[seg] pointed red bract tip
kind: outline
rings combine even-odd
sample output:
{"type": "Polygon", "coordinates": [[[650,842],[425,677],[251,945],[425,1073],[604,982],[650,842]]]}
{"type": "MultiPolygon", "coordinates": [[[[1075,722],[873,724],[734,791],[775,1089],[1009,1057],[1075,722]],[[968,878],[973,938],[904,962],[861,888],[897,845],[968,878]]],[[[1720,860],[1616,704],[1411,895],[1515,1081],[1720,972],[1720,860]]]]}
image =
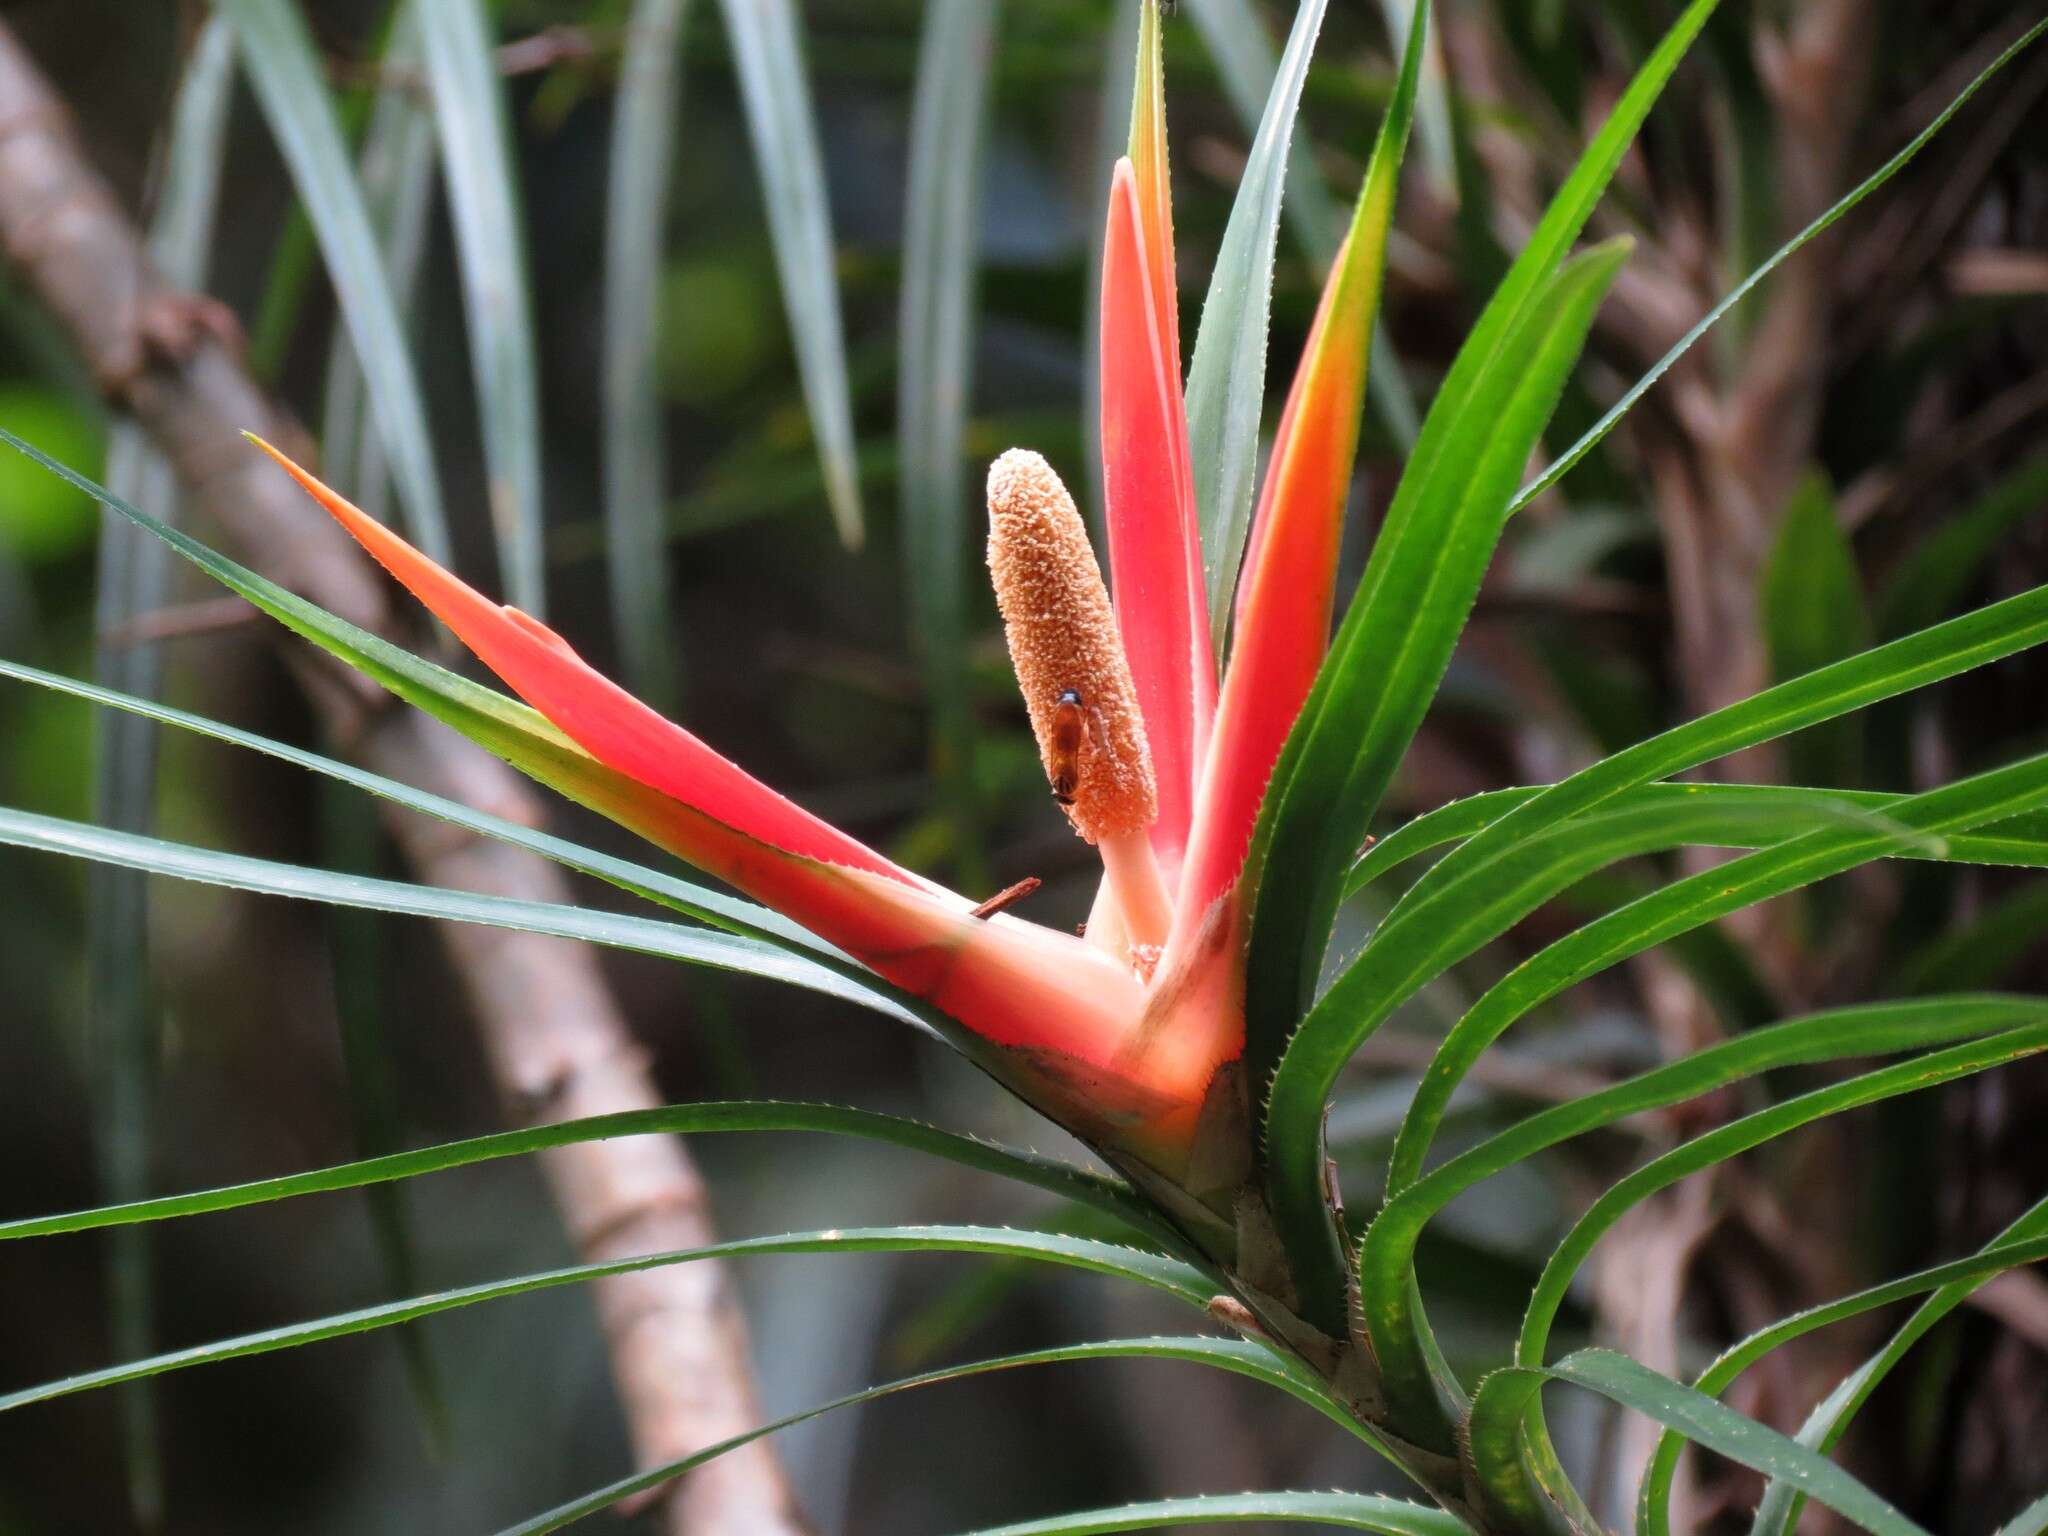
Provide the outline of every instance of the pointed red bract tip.
{"type": "Polygon", "coordinates": [[[560,636],[527,614],[492,602],[335,492],[271,445],[252,439],[518,695],[600,762],[763,844],[804,857],[868,871],[922,888],[936,889],[785,798],[591,668],[560,636]]]}

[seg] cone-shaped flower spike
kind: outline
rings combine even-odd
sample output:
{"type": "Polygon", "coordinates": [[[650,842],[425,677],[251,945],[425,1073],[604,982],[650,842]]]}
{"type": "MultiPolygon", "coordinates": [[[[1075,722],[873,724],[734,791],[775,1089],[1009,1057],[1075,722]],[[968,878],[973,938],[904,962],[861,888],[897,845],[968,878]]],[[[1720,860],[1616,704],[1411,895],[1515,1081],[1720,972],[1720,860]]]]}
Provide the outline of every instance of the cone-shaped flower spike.
{"type": "Polygon", "coordinates": [[[1260,800],[1327,646],[1341,518],[1357,440],[1367,349],[1418,51],[1412,42],[1347,243],[1339,256],[1278,430],[1236,604],[1233,652],[1218,700],[1182,388],[1156,0],[1145,0],[1130,155],[1113,177],[1103,278],[1103,434],[1111,580],[1107,588],[1071,499],[1047,461],[1022,449],[1003,454],[989,472],[989,561],[1019,681],[1052,787],[1078,833],[1101,852],[1107,877],[1084,939],[972,905],[804,811],[597,673],[544,625],[475,591],[279,454],[266,450],[513,690],[562,734],[562,749],[630,792],[583,797],[663,846],[807,928],[956,1025],[977,1056],[1017,1090],[1120,1159],[1226,1196],[1223,1184],[1189,1178],[1207,1125],[1242,1139],[1241,1074],[1227,1070],[1243,1049],[1243,928],[1257,860],[1247,861],[1260,800]]]}

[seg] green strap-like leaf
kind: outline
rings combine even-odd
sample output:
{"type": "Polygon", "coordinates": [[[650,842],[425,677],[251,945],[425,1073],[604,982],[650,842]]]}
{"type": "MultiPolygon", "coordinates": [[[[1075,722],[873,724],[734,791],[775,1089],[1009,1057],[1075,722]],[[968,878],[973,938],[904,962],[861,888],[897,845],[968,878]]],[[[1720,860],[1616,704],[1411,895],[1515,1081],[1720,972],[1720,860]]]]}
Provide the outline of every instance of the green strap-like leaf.
{"type": "Polygon", "coordinates": [[[803,387],[826,478],[827,499],[844,544],[857,548],[863,536],[850,400],[829,211],[816,126],[802,62],[797,19],[791,0],[721,0],[767,209],[768,221],[803,387]]]}
{"type": "Polygon", "coordinates": [[[337,873],[210,850],[0,806],[0,843],[117,865],[159,875],[265,894],[581,940],[694,964],[707,965],[801,986],[913,1023],[922,1022],[884,994],[811,960],[748,937],[627,914],[337,873]]]}
{"type": "Polygon", "coordinates": [[[769,909],[493,815],[360,768],[168,706],[123,694],[0,658],[0,677],[17,679],[264,754],[470,831],[526,850],[711,925],[851,969],[846,974],[868,977],[864,968],[769,909]]]}
{"type": "Polygon", "coordinates": [[[1710,329],[1741,302],[1770,273],[1890,179],[1928,143],[1980,87],[2048,28],[2048,20],[2037,22],[1995,58],[1963,88],[1933,120],[1881,167],[1802,229],[1734,287],[1562,455],[1517,495],[1512,511],[1519,511],[1559,480],[1594,448],[1653,385],[1710,329]]]}
{"type": "MultiPolygon", "coordinates": [[[[735,1436],[687,1456],[621,1479],[500,1532],[498,1536],[540,1536],[600,1512],[623,1499],[658,1486],[735,1448],[822,1414],[900,1392],[1002,1370],[1049,1364],[1114,1359],[1166,1360],[1201,1364],[1247,1377],[1290,1393],[1352,1432],[1371,1438],[1301,1367],[1260,1346],[1233,1340],[1192,1337],[1119,1340],[1044,1349],[930,1371],[859,1391],[735,1436]]],[[[1107,1530],[1140,1529],[1143,1525],[1055,1525],[1033,1522],[1004,1530],[1107,1530]]],[[[1452,1536],[1464,1529],[1454,1522],[1449,1526],[1365,1527],[1400,1531],[1405,1536],[1452,1536]]],[[[1391,1500],[1370,1501],[1423,1516],[1427,1511],[1391,1500]]]]}
{"type": "MultiPolygon", "coordinates": [[[[1263,864],[1283,876],[1259,882],[1247,991],[1247,1071],[1255,1083],[1271,1072],[1317,972],[1348,859],[1439,682],[1478,589],[1512,482],[1549,413],[1626,249],[1620,244],[1596,247],[1567,265],[1518,317],[1442,455],[1448,469],[1402,520],[1390,513],[1357,597],[1285,751],[1260,818],[1271,839],[1246,876],[1263,864]]],[[[1333,1331],[1343,1323],[1343,1264],[1318,1177],[1308,1186],[1273,1187],[1273,1207],[1312,1318],[1333,1331]]]]}
{"type": "Polygon", "coordinates": [[[265,1353],[393,1326],[472,1305],[562,1286],[684,1263],[770,1254],[825,1253],[956,1253],[1029,1258],[1140,1284],[1203,1308],[1217,1286],[1199,1272],[1175,1260],[1111,1244],[1044,1233],[972,1226],[928,1226],[842,1229],[733,1240],[701,1247],[580,1265],[440,1291],[174,1351],[79,1374],[0,1395],[0,1412],[167,1372],[265,1353]]]}
{"type": "Polygon", "coordinates": [[[629,15],[614,113],[608,178],[604,287],[604,416],[605,550],[624,670],[635,691],[661,709],[674,707],[679,683],[668,554],[665,424],[656,366],[662,264],[675,136],[678,128],[683,29],[690,0],[636,0],[629,15]]]}
{"type": "Polygon", "coordinates": [[[738,1132],[802,1132],[859,1137],[929,1155],[1040,1188],[1098,1211],[1152,1237],[1161,1235],[1155,1217],[1123,1184],[1054,1158],[994,1144],[897,1116],[841,1106],[767,1101],[713,1101],[555,1122],[239,1184],[69,1213],[0,1222],[0,1241],[55,1235],[218,1212],[312,1194],[363,1188],[560,1146],[639,1135],[738,1132]]]}
{"type": "MultiPolygon", "coordinates": [[[[1718,1397],[1733,1381],[1763,1356],[1812,1331],[1922,1293],[1954,1285],[1974,1285],[2013,1268],[2048,1259],[2048,1237],[2010,1243],[1998,1243],[1973,1256],[1917,1272],[1802,1311],[1755,1332],[1721,1354],[1693,1383],[1695,1390],[1718,1397]]],[[[1639,1487],[1637,1536],[1669,1536],[1669,1497],[1683,1437],[1669,1430],[1659,1440],[1639,1487]]]]}
{"type": "Polygon", "coordinates": [[[1220,663],[1253,503],[1264,397],[1273,270],[1290,149],[1302,88],[1328,0],[1303,0],[1264,105],[1206,293],[1186,386],[1186,407],[1213,645],[1220,663]]]}
{"type": "MultiPolygon", "coordinates": [[[[1549,1367],[1520,1365],[1495,1372],[1482,1383],[1474,1409],[1472,1455],[1489,1494],[1496,1492],[1486,1478],[1504,1456],[1512,1458],[1515,1427],[1549,1381],[1564,1382],[1586,1388],[1647,1416],[1703,1446],[1766,1475],[1795,1478],[1813,1497],[1877,1536],[1928,1536],[1923,1530],[1841,1468],[1789,1438],[1707,1396],[1611,1350],[1587,1348],[1549,1367]]],[[[1496,1501],[1508,1517],[1540,1518],[1541,1511],[1508,1489],[1496,1501]]]]}
{"type": "Polygon", "coordinates": [[[313,44],[297,6],[285,0],[219,0],[218,10],[232,22],[248,75],[310,220],[366,378],[375,419],[386,444],[413,540],[437,562],[452,566],[452,546],[433,455],[426,407],[400,316],[313,44]]]}
{"type": "Polygon", "coordinates": [[[517,173],[501,79],[492,54],[492,35],[482,0],[424,0],[415,6],[446,180],[489,486],[489,505],[503,588],[512,603],[539,618],[545,611],[540,408],[537,358],[517,173]]]}

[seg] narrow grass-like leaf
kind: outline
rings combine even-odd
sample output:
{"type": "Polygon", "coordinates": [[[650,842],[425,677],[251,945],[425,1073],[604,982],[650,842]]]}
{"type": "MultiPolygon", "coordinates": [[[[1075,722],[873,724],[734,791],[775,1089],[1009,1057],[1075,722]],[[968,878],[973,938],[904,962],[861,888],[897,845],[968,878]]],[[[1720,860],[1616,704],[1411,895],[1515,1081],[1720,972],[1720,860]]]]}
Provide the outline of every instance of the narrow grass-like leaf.
{"type": "Polygon", "coordinates": [[[769,225],[803,385],[825,475],[828,501],[843,543],[857,548],[863,537],[850,399],[828,205],[816,125],[802,63],[796,15],[790,0],[721,0],[767,208],[769,225]]]}
{"type": "Polygon", "coordinates": [[[1299,9],[1268,94],[1210,278],[1187,380],[1186,397],[1193,476],[1200,519],[1213,646],[1221,663],[1233,597],[1253,502],[1265,384],[1273,270],[1290,149],[1302,89],[1328,0],[1306,0],[1299,9]]]}
{"type": "MultiPolygon", "coordinates": [[[[155,1119],[153,1109],[162,1045],[149,951],[147,877],[103,867],[87,883],[88,1060],[94,1063],[96,1137],[103,1187],[111,1198],[130,1201],[147,1193],[155,1119]]],[[[147,249],[164,282],[186,290],[204,289],[235,81],[233,36],[217,17],[200,29],[172,106],[147,249]]],[[[123,633],[167,602],[173,563],[169,550],[126,522],[107,514],[101,530],[94,601],[94,674],[106,685],[153,696],[161,688],[161,646],[123,633]]],[[[103,716],[95,720],[93,820],[105,825],[144,834],[154,827],[158,753],[155,724],[137,716],[103,716]]],[[[154,1330],[149,1243],[137,1233],[114,1235],[107,1253],[111,1342],[120,1355],[148,1351],[154,1330]]],[[[174,470],[137,423],[122,418],[109,428],[107,478],[169,521],[177,514],[178,488],[174,470]]],[[[122,1425],[130,1504],[140,1527],[153,1528],[162,1519],[163,1489],[154,1400],[144,1386],[123,1393],[122,1425]]]]}
{"type": "Polygon", "coordinates": [[[668,554],[665,427],[656,367],[661,273],[675,137],[679,121],[682,36],[690,0],[636,0],[629,16],[613,118],[607,201],[604,288],[604,460],[606,556],[624,672],[635,692],[660,708],[673,708],[679,684],[668,554]]]}
{"type": "MultiPolygon", "coordinates": [[[[1807,1308],[1755,1332],[1721,1353],[1693,1382],[1695,1390],[1717,1397],[1741,1374],[1768,1353],[1815,1330],[1922,1293],[1955,1285],[1974,1285],[2010,1269],[2048,1259],[2048,1239],[2037,1239],[1995,1244],[1977,1254],[1879,1284],[1834,1301],[1807,1308]]],[[[1669,1430],[1659,1441],[1639,1487],[1637,1536],[1669,1536],[1669,1497],[1683,1437],[1669,1430]]]]}
{"type": "Polygon", "coordinates": [[[424,400],[396,303],[310,35],[297,7],[280,0],[219,0],[218,10],[230,20],[253,87],[310,218],[347,326],[368,381],[371,404],[413,538],[438,561],[449,563],[452,551],[424,400]]]}
{"type": "Polygon", "coordinates": [[[2006,600],[1771,689],[1621,751],[1515,804],[1445,856],[1403,895],[1360,954],[1332,984],[1293,1040],[1274,1077],[1266,1114],[1270,1185],[1275,1191],[1319,1189],[1322,1163],[1319,1129],[1322,1109],[1345,1063],[1381,1020],[1463,951],[1465,917],[1496,893],[1498,868],[1534,835],[1639,786],[1740,749],[1980,666],[2048,640],[2048,586],[2006,600]]]}
{"type": "MultiPolygon", "coordinates": [[[[435,180],[435,139],[432,115],[405,85],[393,84],[382,89],[372,106],[359,157],[359,176],[365,207],[380,243],[395,303],[404,324],[411,321],[426,252],[435,180]]],[[[389,516],[390,488],[387,447],[371,421],[367,382],[346,326],[332,336],[324,385],[321,448],[328,469],[359,505],[381,520],[389,516]]],[[[418,70],[419,42],[413,7],[407,5],[393,17],[383,57],[387,69],[418,70]]]]}
{"type": "Polygon", "coordinates": [[[1428,1383],[1417,1337],[1419,1326],[1407,1281],[1424,1227],[1435,1214],[1473,1186],[1567,1140],[1773,1070],[1944,1045],[2048,1020],[2048,1001],[1983,995],[1873,1004],[1820,1013],[1738,1035],[1609,1087],[1542,1111],[1473,1146],[1390,1197],[1373,1220],[1360,1247],[1359,1276],[1366,1322],[1383,1369],[1416,1391],[1428,1383]]]}
{"type": "MultiPolygon", "coordinates": [[[[1924,1300],[1884,1344],[1851,1373],[1813,1410],[1798,1432],[1798,1442],[1825,1453],[1837,1444],[1863,1403],[1920,1339],[1976,1289],[1978,1280],[1947,1283],[1924,1300]]],[[[1752,1520],[1749,1536],[1788,1536],[1805,1502],[1805,1492],[1795,1485],[1774,1480],[1766,1489],[1752,1520]]],[[[1994,1237],[1991,1247],[2048,1236],[2048,1199],[2044,1197],[1994,1237]]]]}
{"type": "Polygon", "coordinates": [[[436,1292],[160,1354],[0,1394],[0,1412],[181,1369],[286,1349],[397,1325],[473,1305],[553,1288],[685,1263],[772,1254],[825,1253],[955,1253],[1028,1258],[1122,1280],[1164,1292],[1200,1309],[1215,1292],[1215,1285],[1200,1272],[1176,1260],[1102,1242],[1027,1231],[973,1226],[925,1226],[839,1229],[732,1240],[701,1247],[573,1266],[436,1292]]]}
{"type": "MultiPolygon", "coordinates": [[[[1291,1393],[1356,1434],[1363,1428],[1325,1395],[1320,1385],[1300,1367],[1262,1347],[1233,1340],[1172,1337],[1107,1341],[1055,1347],[938,1369],[865,1389],[761,1426],[685,1457],[622,1479],[500,1532],[498,1536],[537,1536],[569,1525],[644,1490],[652,1489],[739,1446],[829,1412],[909,1390],[997,1371],[1037,1365],[1111,1359],[1165,1360],[1209,1365],[1291,1393]]],[[[1003,1531],[1126,1530],[1144,1528],[1144,1524],[1087,1524],[1097,1517],[1075,1516],[1076,1524],[1035,1521],[1003,1531]]],[[[1421,1523],[1365,1526],[1406,1536],[1453,1536],[1463,1528],[1454,1522],[1447,1527],[1421,1523]]],[[[1359,1496],[1320,1496],[1361,1500],[1358,1513],[1382,1508],[1422,1516],[1428,1513],[1413,1505],[1359,1496]]],[[[1292,1499],[1295,1495],[1252,1495],[1243,1498],[1292,1499]]],[[[1128,1520],[1142,1505],[1118,1513],[1128,1520]]]]}
{"type": "MultiPolygon", "coordinates": [[[[1776,1431],[1699,1392],[1611,1350],[1587,1348],[1551,1366],[1517,1365],[1494,1373],[1481,1385],[1474,1411],[1472,1456],[1488,1494],[1496,1493],[1491,1475],[1515,1455],[1512,1438],[1524,1412],[1533,1408],[1544,1384],[1555,1381],[1581,1386],[1646,1415],[1696,1443],[1766,1475],[1795,1478],[1815,1498],[1876,1536],[1927,1536],[1926,1532],[1840,1467],[1776,1431]]],[[[1542,1506],[1517,1496],[1517,1490],[1502,1489],[1503,1513],[1523,1519],[1541,1518],[1542,1506]]]]}
{"type": "Polygon", "coordinates": [[[1947,123],[1976,91],[2048,28],[2048,19],[2034,24],[1976,75],[1933,120],[1885,163],[1776,250],[1770,258],[1755,268],[1671,347],[1607,412],[1516,497],[1510,511],[1519,511],[1564,476],[1598,444],[1633,406],[1702,336],[1733,309],[1778,266],[1864,200],[1902,169],[1947,123]]]}
{"type": "Polygon", "coordinates": [[[586,941],[694,964],[702,964],[801,986],[914,1023],[923,1022],[880,992],[813,961],[739,935],[626,914],[336,873],[190,846],[0,806],[0,843],[97,861],[154,874],[264,894],[407,915],[450,920],[586,941]]]}
{"type": "MultiPolygon", "coordinates": [[[[676,802],[596,762],[529,707],[427,662],[318,608],[159,522],[1,428],[0,439],[158,537],[217,580],[293,630],[540,781],[660,844],[679,811],[676,802]]],[[[759,927],[771,930],[770,942],[780,945],[801,931],[778,917],[748,921],[749,905],[717,897],[701,903],[707,920],[729,927],[759,927]]],[[[971,1051],[973,1042],[937,1010],[888,1001],[884,1006],[901,1017],[917,1018],[971,1051]]],[[[896,992],[851,963],[837,974],[871,998],[891,997],[896,992]]],[[[820,952],[829,967],[840,953],[806,935],[796,943],[820,952]]],[[[668,882],[665,901],[690,889],[679,882],[668,882]]]]}
{"type": "Polygon", "coordinates": [[[501,82],[482,0],[424,0],[416,9],[449,198],[488,478],[490,511],[503,585],[512,603],[537,617],[546,615],[538,368],[517,175],[501,82]]]}
{"type": "MultiPolygon", "coordinates": [[[[1421,165],[1437,196],[1450,200],[1456,199],[1457,183],[1452,119],[1447,77],[1440,39],[1432,37],[1425,46],[1417,105],[1417,127],[1421,150],[1421,165]]],[[[1381,0],[1381,9],[1396,50],[1402,48],[1412,28],[1426,15],[1429,0],[1381,0]]]]}
{"type": "Polygon", "coordinates": [[[826,960],[853,965],[843,954],[771,910],[634,862],[603,853],[330,758],[189,713],[0,658],[0,677],[13,678],[262,753],[476,833],[526,850],[711,925],[826,960]]]}
{"type": "MultiPolygon", "coordinates": [[[[1348,860],[1437,686],[1477,592],[1514,478],[1547,417],[1626,250],[1622,243],[1594,248],[1559,271],[1504,335],[1465,416],[1439,447],[1441,458],[1410,461],[1456,465],[1403,502],[1400,492],[1339,635],[1283,754],[1260,816],[1264,850],[1255,842],[1248,880],[1264,865],[1284,876],[1260,881],[1247,987],[1247,1066],[1256,1082],[1272,1071],[1315,980],[1348,860]]],[[[1328,1328],[1342,1325],[1342,1264],[1318,1175],[1312,1186],[1274,1187],[1274,1209],[1283,1240],[1310,1288],[1310,1317],[1328,1328]]],[[[1284,1128],[1288,1133],[1319,1137],[1320,1108],[1309,1125],[1284,1128]]]]}
{"type": "Polygon", "coordinates": [[[857,1137],[928,1155],[1045,1190],[1154,1236],[1159,1230],[1150,1210],[1119,1181],[1037,1153],[1005,1147],[893,1115],[834,1105],[767,1101],[718,1101],[623,1112],[539,1125],[224,1187],[81,1211],[0,1222],[0,1241],[94,1230],[243,1208],[313,1194],[364,1188],[555,1147],[640,1135],[739,1132],[795,1132],[857,1137]]]}
{"type": "Polygon", "coordinates": [[[992,0],[974,6],[927,0],[911,122],[898,345],[899,489],[904,580],[931,707],[931,755],[934,775],[962,843],[964,881],[980,885],[973,829],[978,818],[972,775],[975,734],[969,699],[968,547],[974,504],[967,491],[964,443],[973,375],[974,293],[977,273],[986,92],[1000,7],[992,0]]]}

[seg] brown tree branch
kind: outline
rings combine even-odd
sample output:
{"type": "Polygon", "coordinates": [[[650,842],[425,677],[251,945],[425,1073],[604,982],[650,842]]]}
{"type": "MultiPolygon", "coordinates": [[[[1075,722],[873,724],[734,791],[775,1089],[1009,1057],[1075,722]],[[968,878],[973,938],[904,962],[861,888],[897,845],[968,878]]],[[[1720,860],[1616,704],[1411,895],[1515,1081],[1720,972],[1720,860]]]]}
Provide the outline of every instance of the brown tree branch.
{"type": "MultiPolygon", "coordinates": [[[[150,270],[133,223],[81,151],[61,101],[8,28],[0,23],[0,248],[27,288],[39,297],[116,408],[133,415],[172,462],[184,487],[244,560],[286,586],[373,632],[393,631],[383,577],[338,528],[237,436],[244,428],[302,443],[304,434],[240,366],[208,301],[167,291],[150,270]]],[[[515,1117],[544,1121],[650,1107],[659,1102],[642,1056],[588,948],[520,933],[449,924],[439,929],[482,1034],[500,1093],[515,1117]]],[[[681,1457],[758,1423],[744,1323],[724,1269],[705,1262],[599,1281],[594,1292],[621,1402],[643,1465],[681,1457]]],[[[559,1148],[539,1155],[564,1220],[585,1259],[699,1246],[714,1239],[703,1185],[679,1139],[642,1137],[559,1148]]],[[[335,747],[370,769],[515,820],[537,823],[542,812],[531,790],[502,763],[277,631],[335,747]]],[[[693,1536],[775,1536],[804,1529],[780,1467],[764,1445],[749,1446],[690,1475],[669,1505],[668,1530],[693,1536]]],[[[571,895],[562,872],[536,855],[463,833],[416,814],[393,812],[389,826],[415,877],[434,885],[558,903],[571,895]]]]}

